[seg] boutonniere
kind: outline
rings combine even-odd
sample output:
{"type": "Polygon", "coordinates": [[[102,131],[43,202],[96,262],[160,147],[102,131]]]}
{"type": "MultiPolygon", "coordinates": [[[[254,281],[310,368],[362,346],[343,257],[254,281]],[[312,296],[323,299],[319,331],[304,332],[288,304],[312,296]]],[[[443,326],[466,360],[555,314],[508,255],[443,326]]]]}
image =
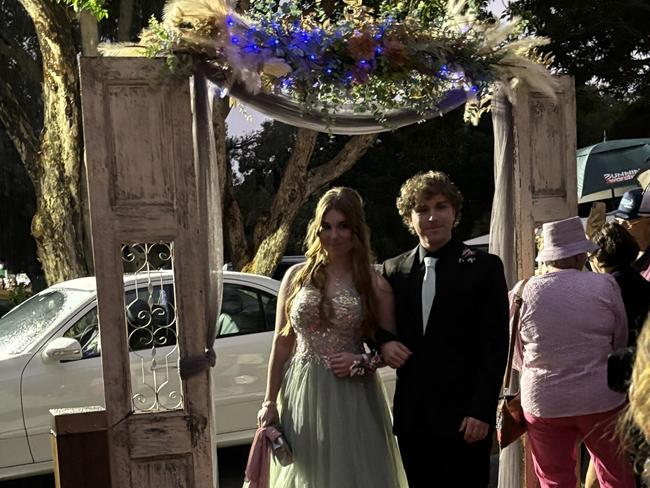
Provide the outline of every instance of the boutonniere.
{"type": "Polygon", "coordinates": [[[465,247],[462,252],[460,257],[458,261],[459,264],[466,263],[473,263],[476,259],[476,251],[471,249],[472,248],[465,247]]]}

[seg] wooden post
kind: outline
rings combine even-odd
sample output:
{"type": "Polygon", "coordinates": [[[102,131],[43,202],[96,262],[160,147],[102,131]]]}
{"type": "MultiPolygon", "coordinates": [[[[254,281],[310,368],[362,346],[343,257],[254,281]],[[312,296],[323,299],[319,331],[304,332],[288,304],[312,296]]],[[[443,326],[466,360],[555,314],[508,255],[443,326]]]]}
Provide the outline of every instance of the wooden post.
{"type": "Polygon", "coordinates": [[[573,77],[563,76],[558,78],[555,102],[541,93],[534,91],[522,84],[516,91],[516,101],[512,109],[514,137],[514,200],[516,261],[519,279],[533,275],[535,267],[535,228],[545,222],[562,219],[577,215],[576,137],[575,110],[575,91],[573,77]]]}
{"type": "MultiPolygon", "coordinates": [[[[569,76],[557,77],[556,102],[522,84],[516,91],[516,102],[512,108],[514,143],[514,189],[515,251],[518,279],[533,276],[535,269],[535,231],[542,223],[566,218],[577,215],[576,134],[575,97],[574,79],[569,76]]],[[[529,443],[524,441],[526,465],[524,487],[529,488],[539,488],[539,483],[533,469],[529,443]]]]}
{"type": "MultiPolygon", "coordinates": [[[[535,229],[545,222],[577,215],[575,96],[573,78],[566,76],[557,78],[556,97],[555,101],[523,84],[515,89],[515,100],[512,104],[502,96],[497,99],[493,107],[493,116],[495,131],[495,200],[493,205],[490,238],[490,250],[502,258],[510,287],[523,278],[532,276],[535,270],[535,229]]],[[[530,456],[530,448],[524,436],[520,453],[519,443],[501,454],[499,488],[537,488],[538,484],[530,456]]]]}
{"type": "Polygon", "coordinates": [[[56,488],[110,488],[110,474],[107,435],[106,412],[102,407],[87,407],[83,408],[57,409],[50,410],[52,417],[52,437],[53,457],[56,488]]]}
{"type": "Polygon", "coordinates": [[[171,75],[164,59],[122,58],[80,58],[80,63],[85,146],[100,329],[111,487],[116,488],[142,487],[211,488],[215,485],[216,464],[212,462],[216,449],[212,433],[210,368],[182,380],[177,372],[183,359],[206,357],[208,326],[218,315],[218,290],[222,276],[216,266],[220,259],[221,246],[209,250],[208,243],[220,240],[220,207],[205,208],[209,201],[215,201],[216,173],[204,169],[212,163],[203,145],[210,144],[211,123],[206,114],[205,78],[171,75]],[[128,270],[143,274],[144,296],[137,294],[132,303],[125,303],[124,273],[128,270]],[[172,295],[163,294],[155,269],[164,261],[172,268],[174,285],[172,295]],[[132,335],[136,331],[149,337],[149,349],[134,350],[132,335]],[[165,340],[156,342],[156,320],[164,320],[165,340]],[[142,308],[135,318],[127,307],[139,301],[142,308]],[[154,317],[153,306],[166,307],[163,316],[154,317]],[[131,266],[133,260],[142,260],[142,264],[131,266]],[[167,337],[174,339],[168,347],[167,337]],[[202,92],[201,99],[192,96],[202,92]]]}

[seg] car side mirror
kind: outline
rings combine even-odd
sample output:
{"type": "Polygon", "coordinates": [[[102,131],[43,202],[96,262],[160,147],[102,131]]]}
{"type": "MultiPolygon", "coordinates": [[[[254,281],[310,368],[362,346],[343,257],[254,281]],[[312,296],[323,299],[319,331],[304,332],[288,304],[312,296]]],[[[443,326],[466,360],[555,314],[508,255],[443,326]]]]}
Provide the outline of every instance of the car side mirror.
{"type": "Polygon", "coordinates": [[[51,362],[77,360],[82,359],[83,355],[81,346],[78,340],[72,338],[60,337],[51,341],[45,348],[42,353],[42,357],[45,362],[51,362]]]}

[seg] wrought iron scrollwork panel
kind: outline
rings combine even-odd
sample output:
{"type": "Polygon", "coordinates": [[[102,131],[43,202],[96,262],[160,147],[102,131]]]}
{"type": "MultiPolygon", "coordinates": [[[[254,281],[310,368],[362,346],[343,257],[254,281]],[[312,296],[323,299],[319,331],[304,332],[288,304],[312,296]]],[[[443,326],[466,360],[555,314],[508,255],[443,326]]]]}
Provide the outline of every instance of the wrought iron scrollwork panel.
{"type": "Polygon", "coordinates": [[[125,299],[125,312],[128,342],[131,361],[132,405],[134,413],[147,413],[183,409],[182,384],[178,370],[179,350],[177,341],[178,327],[173,278],[174,249],[173,242],[160,242],[156,243],[138,243],[121,245],[124,274],[131,273],[136,287],[126,290],[125,299]]]}

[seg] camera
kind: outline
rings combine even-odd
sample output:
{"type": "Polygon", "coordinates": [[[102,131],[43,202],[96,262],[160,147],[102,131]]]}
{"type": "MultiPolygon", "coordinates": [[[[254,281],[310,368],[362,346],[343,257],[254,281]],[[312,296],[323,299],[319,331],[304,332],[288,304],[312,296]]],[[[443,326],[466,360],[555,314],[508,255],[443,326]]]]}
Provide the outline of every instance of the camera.
{"type": "Polygon", "coordinates": [[[615,350],[608,355],[607,368],[607,382],[610,389],[617,392],[624,393],[628,390],[630,383],[636,349],[636,346],[630,346],[615,350]]]}

